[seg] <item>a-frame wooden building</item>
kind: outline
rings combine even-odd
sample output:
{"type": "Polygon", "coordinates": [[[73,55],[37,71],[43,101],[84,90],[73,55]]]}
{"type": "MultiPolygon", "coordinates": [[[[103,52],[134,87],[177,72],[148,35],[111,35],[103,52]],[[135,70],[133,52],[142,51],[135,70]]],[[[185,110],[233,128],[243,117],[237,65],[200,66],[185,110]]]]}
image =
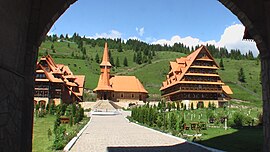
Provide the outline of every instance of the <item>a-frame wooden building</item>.
{"type": "Polygon", "coordinates": [[[186,57],[177,58],[174,62],[170,62],[170,70],[166,77],[166,80],[162,83],[162,87],[160,89],[162,97],[163,97],[170,101],[182,101],[189,108],[192,102],[195,108],[204,105],[206,108],[210,103],[214,103],[218,108],[224,105],[230,97],[229,95],[233,93],[229,86],[225,85],[217,72],[219,66],[205,46],[202,46],[186,57]]]}

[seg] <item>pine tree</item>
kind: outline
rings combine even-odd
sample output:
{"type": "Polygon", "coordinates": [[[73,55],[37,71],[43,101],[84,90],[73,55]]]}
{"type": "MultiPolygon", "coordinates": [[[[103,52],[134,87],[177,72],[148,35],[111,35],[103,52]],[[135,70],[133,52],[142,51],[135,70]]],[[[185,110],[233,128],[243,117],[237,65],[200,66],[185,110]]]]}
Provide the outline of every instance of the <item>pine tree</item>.
{"type": "Polygon", "coordinates": [[[110,57],[110,62],[112,66],[115,66],[113,57],[111,55],[110,57]]]}
{"type": "Polygon", "coordinates": [[[142,64],[142,55],[140,50],[137,54],[137,58],[136,63],[138,64],[142,64]]]}
{"type": "Polygon", "coordinates": [[[146,55],[143,55],[142,63],[143,61],[143,63],[147,63],[148,60],[146,55]]]}
{"type": "Polygon", "coordinates": [[[69,38],[68,34],[66,34],[65,39],[68,40],[69,40],[69,38]]]}
{"type": "Polygon", "coordinates": [[[96,64],[97,62],[99,64],[100,63],[100,59],[98,53],[97,53],[95,57],[96,64]]]}
{"type": "Polygon", "coordinates": [[[221,58],[219,65],[221,69],[221,70],[225,70],[223,62],[223,59],[221,58]]]}
{"type": "Polygon", "coordinates": [[[121,42],[120,42],[118,50],[118,52],[123,52],[123,51],[122,47],[121,42]]]}
{"type": "Polygon", "coordinates": [[[60,37],[61,40],[65,39],[64,38],[63,34],[61,34],[60,37]]]}
{"type": "Polygon", "coordinates": [[[134,53],[133,58],[133,62],[136,62],[137,58],[136,53],[134,53]]]}
{"type": "Polygon", "coordinates": [[[156,55],[155,51],[152,51],[152,56],[156,56],[156,55]]]}
{"type": "Polygon", "coordinates": [[[241,82],[247,82],[245,80],[245,76],[243,68],[241,67],[239,72],[238,73],[238,80],[241,82]]]}
{"type": "Polygon", "coordinates": [[[120,57],[117,57],[116,64],[115,66],[118,67],[120,67],[119,58],[120,57]]]}
{"type": "Polygon", "coordinates": [[[127,67],[128,66],[128,62],[126,57],[125,56],[123,63],[123,65],[127,67]]]}
{"type": "Polygon", "coordinates": [[[56,53],[55,50],[53,43],[51,46],[51,51],[52,49],[53,53],[56,53]]]}

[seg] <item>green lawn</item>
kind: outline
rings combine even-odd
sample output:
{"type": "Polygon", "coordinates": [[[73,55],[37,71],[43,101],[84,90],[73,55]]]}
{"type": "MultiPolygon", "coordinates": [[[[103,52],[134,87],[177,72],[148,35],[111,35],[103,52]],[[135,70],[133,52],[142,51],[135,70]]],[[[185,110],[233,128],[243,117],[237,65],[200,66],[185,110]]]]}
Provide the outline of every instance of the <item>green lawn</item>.
{"type": "Polygon", "coordinates": [[[202,131],[204,135],[199,143],[203,145],[222,150],[226,151],[237,152],[244,152],[242,151],[249,152],[257,152],[262,151],[263,137],[263,131],[262,127],[255,127],[251,128],[246,128],[234,129],[232,128],[225,131],[224,129],[220,128],[210,128],[206,131],[202,131]]]}
{"type": "MultiPolygon", "coordinates": [[[[224,109],[222,108],[218,108],[214,110],[203,108],[205,109],[189,110],[183,110],[177,111],[173,110],[169,112],[161,113],[157,114],[153,114],[154,117],[149,117],[149,113],[154,110],[144,107],[140,109],[134,109],[134,117],[129,117],[131,121],[135,121],[135,122],[145,126],[151,128],[164,132],[187,139],[189,141],[193,141],[195,134],[203,134],[194,141],[203,145],[226,151],[233,151],[237,152],[246,151],[251,152],[256,151],[262,151],[262,144],[263,130],[262,126],[255,126],[259,123],[258,120],[258,113],[260,113],[259,109],[254,107],[252,108],[228,108],[224,109]],[[254,127],[248,126],[252,124],[246,123],[245,122],[244,126],[235,128],[229,126],[234,126],[236,125],[231,125],[235,119],[233,115],[237,112],[240,113],[244,116],[248,116],[252,119],[254,119],[254,127]],[[191,123],[195,123],[202,122],[206,123],[207,129],[205,130],[191,130],[191,123]],[[224,128],[224,124],[220,124],[220,118],[228,115],[228,125],[229,127],[226,131],[224,128]],[[177,130],[179,129],[178,123],[181,123],[181,120],[183,120],[185,124],[190,129],[181,131],[177,130]],[[209,123],[207,116],[209,112],[213,113],[215,119],[215,123],[209,123]],[[171,125],[175,121],[175,126],[171,125]]],[[[247,119],[242,118],[243,121],[246,122],[247,119]]]]}
{"type": "MultiPolygon", "coordinates": [[[[56,117],[57,116],[47,114],[45,117],[37,118],[35,116],[34,121],[34,125],[33,130],[34,128],[33,135],[33,152],[49,152],[53,151],[51,147],[52,147],[54,139],[54,134],[53,132],[54,124],[56,117]],[[52,132],[52,135],[49,140],[48,135],[48,131],[49,127],[52,132]]],[[[82,121],[78,124],[76,124],[71,127],[67,124],[63,124],[67,130],[67,134],[71,134],[71,132],[77,132],[77,133],[86,125],[90,118],[84,117],[82,121]]]]}
{"type": "Polygon", "coordinates": [[[33,152],[48,152],[52,151],[50,147],[52,146],[54,138],[54,134],[50,139],[49,141],[48,137],[48,129],[50,128],[53,133],[53,129],[55,118],[56,120],[55,116],[49,115],[47,115],[43,118],[34,118],[34,125],[33,130],[34,128],[33,135],[33,152]]]}

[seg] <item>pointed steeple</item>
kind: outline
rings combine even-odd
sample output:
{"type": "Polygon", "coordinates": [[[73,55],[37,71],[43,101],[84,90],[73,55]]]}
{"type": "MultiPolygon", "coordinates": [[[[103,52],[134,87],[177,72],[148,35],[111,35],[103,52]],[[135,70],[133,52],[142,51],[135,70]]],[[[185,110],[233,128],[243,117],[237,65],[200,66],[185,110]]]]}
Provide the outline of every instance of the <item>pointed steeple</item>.
{"type": "Polygon", "coordinates": [[[109,57],[107,43],[105,43],[105,46],[103,55],[103,59],[100,65],[101,71],[101,72],[97,88],[94,89],[94,93],[96,91],[113,91],[112,87],[110,85],[110,71],[111,65],[109,61],[109,57]]]}
{"type": "Polygon", "coordinates": [[[108,50],[107,42],[106,41],[103,54],[103,58],[101,63],[100,66],[106,66],[111,67],[112,66],[109,61],[109,57],[108,50]]]}
{"type": "Polygon", "coordinates": [[[109,74],[107,70],[107,69],[106,65],[105,68],[102,79],[103,79],[104,86],[111,88],[110,85],[109,78],[109,74]]]}

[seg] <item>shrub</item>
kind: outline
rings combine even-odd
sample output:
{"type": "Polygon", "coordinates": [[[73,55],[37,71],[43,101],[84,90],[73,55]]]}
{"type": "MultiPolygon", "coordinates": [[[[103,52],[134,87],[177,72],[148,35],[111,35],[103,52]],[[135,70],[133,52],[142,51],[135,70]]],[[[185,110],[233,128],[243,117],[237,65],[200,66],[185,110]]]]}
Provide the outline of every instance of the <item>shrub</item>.
{"type": "Polygon", "coordinates": [[[66,143],[65,136],[66,128],[65,128],[62,126],[61,126],[57,128],[55,132],[55,139],[53,143],[53,149],[58,150],[59,150],[63,149],[66,143]]]}
{"type": "Polygon", "coordinates": [[[170,101],[169,103],[168,101],[167,106],[168,111],[171,111],[171,106],[172,108],[170,101]]]}
{"type": "Polygon", "coordinates": [[[252,125],[252,121],[253,119],[249,116],[245,116],[244,119],[244,124],[250,126],[252,125]]]}
{"type": "Polygon", "coordinates": [[[50,128],[48,130],[48,137],[49,141],[52,135],[52,132],[50,128]]]}
{"type": "Polygon", "coordinates": [[[244,124],[244,115],[238,112],[237,112],[233,114],[233,126],[238,127],[242,127],[244,124]]]}

